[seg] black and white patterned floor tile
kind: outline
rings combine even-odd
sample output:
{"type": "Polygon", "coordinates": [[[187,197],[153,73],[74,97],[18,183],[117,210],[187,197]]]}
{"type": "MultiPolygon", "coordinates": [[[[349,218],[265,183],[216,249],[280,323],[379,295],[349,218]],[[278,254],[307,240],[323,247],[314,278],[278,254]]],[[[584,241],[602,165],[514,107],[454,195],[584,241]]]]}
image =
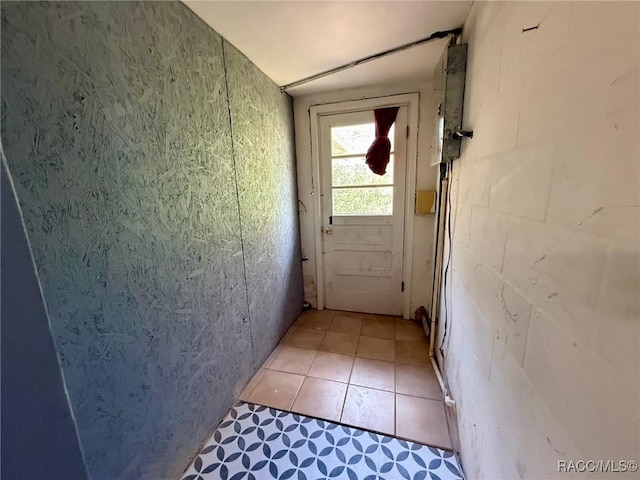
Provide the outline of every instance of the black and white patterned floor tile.
{"type": "Polygon", "coordinates": [[[300,415],[253,404],[239,402],[226,416],[213,435],[186,472],[182,480],[241,480],[291,479],[300,480],[335,479],[362,480],[446,480],[463,478],[458,462],[451,452],[300,415]]]}

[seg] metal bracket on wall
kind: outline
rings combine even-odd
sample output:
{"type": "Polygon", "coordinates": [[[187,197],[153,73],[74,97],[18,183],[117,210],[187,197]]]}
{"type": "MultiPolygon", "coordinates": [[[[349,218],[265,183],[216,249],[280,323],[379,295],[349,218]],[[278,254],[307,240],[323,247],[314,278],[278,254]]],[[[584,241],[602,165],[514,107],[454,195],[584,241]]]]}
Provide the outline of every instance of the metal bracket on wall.
{"type": "Polygon", "coordinates": [[[473,131],[465,130],[456,130],[453,134],[453,138],[457,139],[458,140],[462,140],[462,138],[469,138],[469,139],[473,138],[473,131]]]}

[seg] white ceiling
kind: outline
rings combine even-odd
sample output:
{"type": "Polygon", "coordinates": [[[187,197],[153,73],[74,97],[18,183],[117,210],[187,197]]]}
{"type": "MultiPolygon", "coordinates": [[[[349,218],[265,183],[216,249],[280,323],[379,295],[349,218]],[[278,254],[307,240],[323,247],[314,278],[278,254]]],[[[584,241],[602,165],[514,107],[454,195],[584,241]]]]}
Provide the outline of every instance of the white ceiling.
{"type": "MultiPolygon", "coordinates": [[[[221,35],[240,50],[277,84],[284,85],[367,56],[429,36],[433,32],[462,27],[472,2],[468,1],[256,1],[199,1],[183,0],[185,4],[221,35]]],[[[315,81],[287,91],[296,96],[351,87],[365,86],[402,81],[429,79],[444,47],[446,40],[437,40],[315,81]]]]}

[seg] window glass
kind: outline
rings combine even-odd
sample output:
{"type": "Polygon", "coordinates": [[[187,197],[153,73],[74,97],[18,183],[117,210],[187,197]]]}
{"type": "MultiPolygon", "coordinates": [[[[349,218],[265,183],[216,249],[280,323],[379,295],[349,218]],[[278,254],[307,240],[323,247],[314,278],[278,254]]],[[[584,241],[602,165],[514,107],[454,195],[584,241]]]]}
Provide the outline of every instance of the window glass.
{"type": "MultiPolygon", "coordinates": [[[[331,127],[331,156],[350,155],[364,155],[375,138],[375,123],[367,123],[367,124],[336,127],[331,127]]],[[[388,135],[391,143],[391,151],[394,152],[394,140],[395,124],[392,126],[388,135]]]]}
{"type": "Polygon", "coordinates": [[[366,164],[366,152],[375,138],[375,123],[366,124],[354,125],[331,128],[331,176],[333,208],[332,215],[373,215],[388,216],[393,214],[393,205],[394,157],[393,153],[395,125],[391,127],[389,134],[391,142],[391,152],[390,161],[384,176],[374,174],[366,164]]]}
{"type": "Polygon", "coordinates": [[[384,185],[393,185],[393,168],[394,158],[392,153],[385,175],[381,176],[373,173],[365,162],[365,156],[360,157],[332,158],[332,186],[384,185]]]}
{"type": "Polygon", "coordinates": [[[380,186],[382,187],[348,188],[337,188],[333,189],[333,215],[384,215],[388,216],[393,214],[393,187],[389,186],[380,186]]]}

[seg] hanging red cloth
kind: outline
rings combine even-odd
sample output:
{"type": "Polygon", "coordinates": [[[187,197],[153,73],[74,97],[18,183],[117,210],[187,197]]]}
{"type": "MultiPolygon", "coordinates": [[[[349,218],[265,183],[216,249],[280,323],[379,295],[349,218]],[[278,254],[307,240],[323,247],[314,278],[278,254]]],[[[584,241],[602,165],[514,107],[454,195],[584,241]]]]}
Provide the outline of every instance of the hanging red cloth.
{"type": "Polygon", "coordinates": [[[388,135],[390,129],[396,118],[399,107],[389,107],[374,110],[375,120],[375,130],[376,138],[368,150],[366,156],[366,162],[372,172],[381,176],[386,173],[386,168],[390,160],[390,154],[391,144],[388,135]]]}

